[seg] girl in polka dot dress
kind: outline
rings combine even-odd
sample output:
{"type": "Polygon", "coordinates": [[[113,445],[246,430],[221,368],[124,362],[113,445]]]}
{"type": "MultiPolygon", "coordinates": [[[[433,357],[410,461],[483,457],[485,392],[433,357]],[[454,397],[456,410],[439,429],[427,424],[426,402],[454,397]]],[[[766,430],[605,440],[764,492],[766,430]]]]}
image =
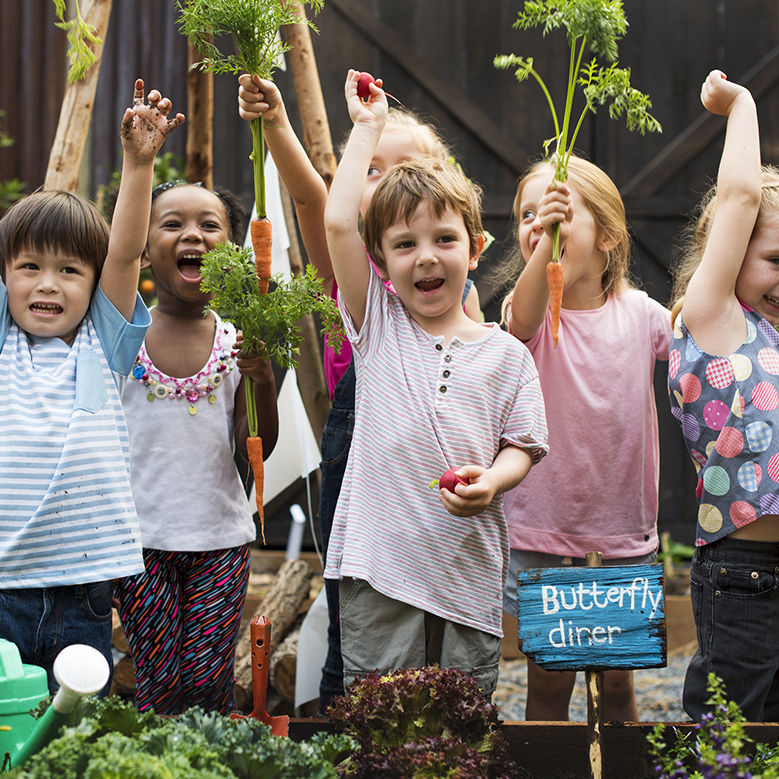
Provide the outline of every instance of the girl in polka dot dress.
{"type": "MultiPolygon", "coordinates": [[[[526,264],[515,285],[505,315],[510,332],[526,343],[536,361],[547,408],[550,452],[518,487],[503,495],[511,546],[510,565],[504,595],[504,611],[516,617],[517,569],[583,565],[588,551],[601,551],[605,565],[653,562],[656,558],[659,461],[659,437],[653,380],[656,360],[666,360],[671,333],[670,312],[629,283],[630,246],[624,207],[614,182],[593,163],[574,157],[569,160],[567,184],[550,189],[555,167],[547,161],[535,164],[520,182],[513,206],[519,247],[526,264]],[[559,341],[554,349],[546,268],[552,257],[552,227],[559,223],[564,283],[559,341]]],[[[528,720],[566,720],[576,673],[548,671],[528,661],[528,691],[525,715],[528,720]]],[[[634,720],[638,718],[631,671],[613,670],[605,673],[603,707],[606,719],[634,720]]]]}
{"type": "Polygon", "coordinates": [[[748,89],[728,81],[722,72],[714,70],[702,85],[701,99],[708,112],[727,117],[727,131],[716,185],[706,196],[675,279],[674,332],[669,358],[669,388],[672,413],[681,425],[685,442],[698,473],[697,548],[691,568],[691,591],[699,645],[686,674],[683,703],[687,713],[696,720],[706,709],[708,673],[715,672],[725,683],[727,694],[751,721],[779,720],[779,645],[775,638],[779,615],[779,436],[774,437],[779,410],[779,257],[779,169],[761,166],[757,111],[748,89]]]}

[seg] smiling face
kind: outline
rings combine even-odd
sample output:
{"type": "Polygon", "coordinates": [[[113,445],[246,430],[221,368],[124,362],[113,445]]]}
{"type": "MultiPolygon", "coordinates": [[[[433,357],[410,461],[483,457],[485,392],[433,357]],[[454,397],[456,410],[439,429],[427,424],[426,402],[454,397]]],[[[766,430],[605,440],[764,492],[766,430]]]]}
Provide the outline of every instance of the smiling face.
{"type": "Polygon", "coordinates": [[[16,323],[27,332],[36,337],[58,337],[70,344],[87,311],[96,282],[96,270],[91,264],[60,251],[25,249],[11,259],[5,271],[5,281],[7,289],[9,313],[16,323]]]}
{"type": "Polygon", "coordinates": [[[740,300],[754,309],[769,322],[773,325],[779,324],[779,217],[767,221],[757,229],[750,241],[736,283],[736,295],[740,300]]]}
{"type": "MultiPolygon", "coordinates": [[[[598,227],[591,212],[573,184],[569,181],[573,213],[569,236],[564,246],[560,261],[564,270],[564,292],[563,305],[566,305],[566,295],[579,288],[591,290],[584,299],[590,299],[591,295],[599,296],[602,289],[602,278],[607,262],[607,254],[604,248],[604,241],[599,235],[598,227]]],[[[523,184],[515,210],[520,251],[526,263],[529,259],[543,234],[543,229],[537,213],[539,202],[545,193],[552,178],[553,169],[549,167],[548,176],[546,170],[530,175],[523,184]]]]}
{"type": "Polygon", "coordinates": [[[381,238],[382,254],[387,267],[382,276],[389,279],[410,314],[422,326],[447,316],[459,317],[462,312],[461,300],[468,271],[474,269],[478,262],[478,251],[471,250],[471,242],[462,214],[450,207],[445,208],[439,216],[428,203],[422,201],[407,221],[400,219],[385,230],[381,238]]]}
{"type": "Polygon", "coordinates": [[[152,209],[147,247],[144,256],[144,264],[150,267],[155,278],[159,306],[183,303],[201,305],[208,296],[200,290],[202,256],[218,243],[227,241],[229,234],[229,224],[225,206],[217,195],[199,186],[183,185],[169,189],[156,198],[152,209]]]}

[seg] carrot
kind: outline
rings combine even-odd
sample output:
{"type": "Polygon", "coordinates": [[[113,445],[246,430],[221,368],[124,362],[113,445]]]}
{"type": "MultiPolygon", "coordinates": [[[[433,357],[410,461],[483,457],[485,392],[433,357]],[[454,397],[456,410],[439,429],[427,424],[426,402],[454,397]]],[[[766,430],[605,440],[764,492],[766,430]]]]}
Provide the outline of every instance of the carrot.
{"type": "Polygon", "coordinates": [[[546,268],[548,284],[550,295],[550,304],[553,340],[553,348],[556,348],[558,337],[561,315],[563,284],[563,269],[560,261],[552,261],[547,264],[546,268]]]}
{"type": "Polygon", "coordinates": [[[254,254],[255,266],[261,295],[267,293],[271,274],[271,267],[272,257],[271,253],[272,241],[272,230],[270,221],[266,218],[253,219],[250,226],[252,243],[254,254]]]}
{"type": "Polygon", "coordinates": [[[261,524],[261,531],[263,542],[265,545],[264,526],[263,493],[264,485],[264,470],[262,440],[260,436],[248,436],[246,442],[248,459],[254,475],[255,490],[255,494],[256,503],[261,524]]]}

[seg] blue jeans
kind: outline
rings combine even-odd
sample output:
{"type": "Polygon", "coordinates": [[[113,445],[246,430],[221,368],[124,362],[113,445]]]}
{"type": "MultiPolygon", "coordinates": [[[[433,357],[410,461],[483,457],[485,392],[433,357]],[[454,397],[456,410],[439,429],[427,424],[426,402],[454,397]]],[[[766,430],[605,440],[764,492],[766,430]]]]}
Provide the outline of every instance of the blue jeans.
{"type": "MultiPolygon", "coordinates": [[[[352,361],[336,387],[321,439],[321,485],[319,509],[319,519],[325,560],[335,511],[339,496],[350,449],[354,425],[355,387],[355,377],[354,362],[352,361]]],[[[319,712],[322,717],[333,698],[344,694],[343,667],[341,652],[339,606],[339,580],[324,579],[328,609],[328,649],[320,683],[319,712]]]]}
{"type": "Polygon", "coordinates": [[[99,695],[104,696],[110,688],[113,663],[111,648],[112,624],[112,584],[111,580],[78,585],[23,589],[0,589],[0,637],[16,643],[22,662],[44,668],[47,673],[49,690],[52,694],[60,687],[53,675],[54,660],[62,649],[72,644],[79,643],[94,647],[105,656],[111,672],[108,682],[99,695]]]}
{"type": "Polygon", "coordinates": [[[779,623],[779,544],[727,538],[696,549],[690,571],[692,604],[698,640],[698,649],[691,660],[686,674],[683,696],[684,710],[696,721],[708,708],[705,703],[709,696],[706,690],[708,673],[713,672],[724,682],[727,699],[737,702],[748,722],[775,721],[779,718],[779,645],[776,639],[776,630],[779,623]]]}

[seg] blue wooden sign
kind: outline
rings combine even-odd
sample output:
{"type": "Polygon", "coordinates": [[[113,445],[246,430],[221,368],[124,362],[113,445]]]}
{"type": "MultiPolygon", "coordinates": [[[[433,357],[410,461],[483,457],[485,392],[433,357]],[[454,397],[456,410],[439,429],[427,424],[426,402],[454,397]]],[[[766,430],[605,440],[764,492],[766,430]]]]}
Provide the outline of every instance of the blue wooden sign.
{"type": "Polygon", "coordinates": [[[547,670],[592,670],[652,668],[666,666],[666,650],[662,566],[655,564],[606,567],[584,567],[527,569],[519,571],[517,604],[519,646],[525,655],[547,670]]]}

